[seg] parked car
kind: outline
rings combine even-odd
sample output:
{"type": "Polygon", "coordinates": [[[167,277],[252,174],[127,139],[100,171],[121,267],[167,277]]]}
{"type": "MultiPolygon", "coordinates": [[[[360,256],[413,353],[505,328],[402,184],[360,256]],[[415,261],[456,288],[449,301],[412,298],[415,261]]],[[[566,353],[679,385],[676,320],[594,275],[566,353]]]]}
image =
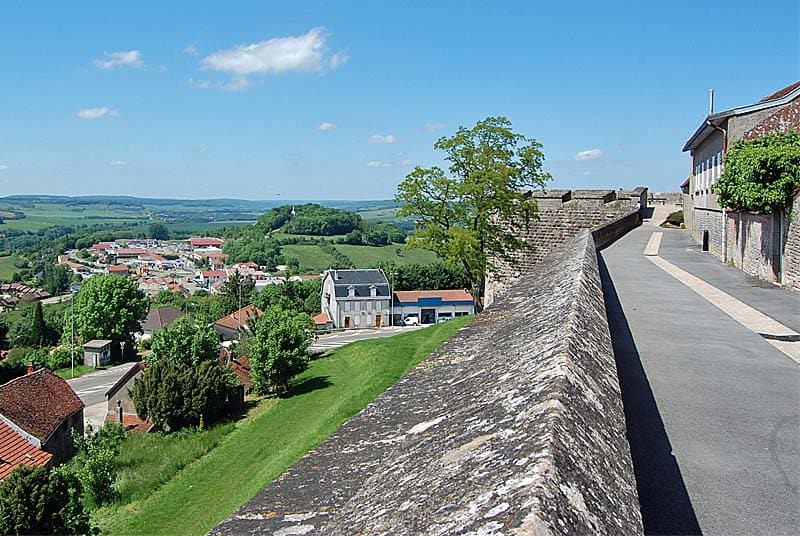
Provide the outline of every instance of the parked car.
{"type": "Polygon", "coordinates": [[[415,315],[408,315],[404,320],[404,325],[407,326],[415,326],[419,325],[419,317],[415,315]]]}

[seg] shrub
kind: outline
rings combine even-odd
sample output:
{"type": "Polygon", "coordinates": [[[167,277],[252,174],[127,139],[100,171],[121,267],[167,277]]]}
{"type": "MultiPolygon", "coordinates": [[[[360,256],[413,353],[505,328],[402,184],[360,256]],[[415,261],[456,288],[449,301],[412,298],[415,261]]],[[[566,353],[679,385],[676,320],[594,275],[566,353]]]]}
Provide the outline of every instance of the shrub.
{"type": "Polygon", "coordinates": [[[670,213],[666,218],[665,223],[676,227],[681,227],[684,223],[684,215],[682,210],[681,210],[670,213]]]}
{"type": "Polygon", "coordinates": [[[0,483],[0,534],[96,534],[96,530],[90,526],[89,515],[82,504],[81,497],[82,491],[80,482],[76,476],[65,469],[33,468],[23,466],[18,468],[0,483]]]}
{"type": "MultiPolygon", "coordinates": [[[[53,371],[70,367],[72,364],[72,349],[67,346],[59,346],[50,352],[47,363],[47,367],[53,371]]],[[[76,350],[76,356],[77,364],[81,364],[82,361],[76,350]]]]}
{"type": "Polygon", "coordinates": [[[737,210],[765,213],[770,213],[785,208],[791,199],[791,195],[794,189],[800,186],[800,134],[796,131],[765,135],[753,140],[740,140],[733,144],[725,156],[725,168],[723,174],[712,187],[713,191],[718,194],[719,204],[737,210]]]}
{"type": "Polygon", "coordinates": [[[125,429],[118,423],[109,423],[95,433],[89,424],[87,434],[74,437],[74,443],[79,452],[72,465],[77,468],[76,473],[87,495],[97,506],[110,501],[117,495],[113,486],[117,473],[115,459],[119,452],[121,443],[125,436],[125,429]]]}
{"type": "Polygon", "coordinates": [[[138,416],[143,419],[150,418],[156,427],[165,431],[173,431],[189,426],[210,425],[225,416],[227,403],[237,382],[236,377],[216,361],[205,361],[194,367],[168,360],[161,360],[149,365],[134,385],[131,393],[138,416]]]}

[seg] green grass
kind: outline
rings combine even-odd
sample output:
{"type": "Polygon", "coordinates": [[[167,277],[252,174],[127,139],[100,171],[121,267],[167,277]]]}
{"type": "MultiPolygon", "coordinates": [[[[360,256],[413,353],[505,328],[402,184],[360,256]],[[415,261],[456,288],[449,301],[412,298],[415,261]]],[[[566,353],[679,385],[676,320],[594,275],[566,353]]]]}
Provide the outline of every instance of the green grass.
{"type": "Polygon", "coordinates": [[[434,262],[438,259],[435,253],[421,249],[408,249],[403,245],[395,244],[381,247],[350,245],[337,245],[336,247],[340,252],[349,257],[358,268],[364,268],[375,267],[380,262],[393,262],[400,265],[407,264],[429,264],[434,262]],[[400,255],[396,254],[398,249],[400,250],[400,255]]]}
{"type": "Polygon", "coordinates": [[[0,280],[10,280],[15,272],[20,270],[14,266],[14,262],[18,259],[15,255],[10,255],[8,256],[0,257],[0,280]]]}
{"type": "MultiPolygon", "coordinates": [[[[379,247],[359,245],[336,244],[335,248],[352,260],[357,268],[369,268],[377,266],[380,262],[393,262],[401,265],[408,264],[429,264],[437,260],[436,254],[427,250],[417,249],[407,249],[405,245],[397,244],[379,247]]],[[[328,269],[335,264],[334,258],[315,245],[292,245],[282,246],[282,252],[285,257],[296,257],[300,262],[300,271],[305,273],[318,272],[328,269]]]]}
{"type": "MultiPolygon", "coordinates": [[[[312,361],[308,370],[296,379],[288,397],[267,400],[219,441],[218,445],[206,455],[187,465],[153,493],[124,505],[96,510],[92,517],[105,534],[204,534],[256,494],[438,347],[468,321],[466,317],[394,337],[357,342],[339,349],[324,357],[312,361]]],[[[133,473],[141,471],[160,471],[159,466],[138,467],[132,462],[128,469],[133,473]]],[[[131,454],[142,463],[147,463],[147,449],[142,445],[142,454],[131,454]]],[[[138,493],[131,483],[128,497],[143,497],[147,492],[138,493]]],[[[158,484],[149,480],[140,486],[146,491],[158,484]]],[[[158,446],[150,445],[149,449],[156,458],[158,446]]]]}
{"type": "MultiPolygon", "coordinates": [[[[76,364],[74,374],[74,378],[78,378],[86,374],[109,368],[108,366],[93,367],[80,364],[76,364]]],[[[53,371],[56,375],[66,380],[73,378],[71,366],[70,368],[56,369],[58,370],[53,371]]],[[[75,358],[77,362],[83,359],[83,353],[81,349],[76,349],[75,358]]]]}
{"type": "Polygon", "coordinates": [[[335,260],[331,255],[321,250],[319,246],[315,245],[297,245],[293,244],[282,247],[282,253],[285,258],[294,257],[298,259],[300,263],[300,271],[303,273],[318,273],[335,265],[335,260]]]}

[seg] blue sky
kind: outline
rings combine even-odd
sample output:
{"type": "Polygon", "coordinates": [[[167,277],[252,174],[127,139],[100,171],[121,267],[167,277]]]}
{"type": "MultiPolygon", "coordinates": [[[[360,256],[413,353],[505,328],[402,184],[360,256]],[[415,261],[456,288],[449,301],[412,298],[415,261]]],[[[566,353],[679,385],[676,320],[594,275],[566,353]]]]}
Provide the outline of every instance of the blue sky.
{"type": "Polygon", "coordinates": [[[797,0],[626,2],[463,2],[453,2],[57,2],[5,2],[0,22],[0,194],[125,194],[151,197],[277,199],[383,199],[392,197],[399,182],[416,165],[442,164],[441,155],[431,148],[437,138],[490,115],[505,115],[519,132],[542,141],[554,187],[614,188],[646,185],[657,191],[676,191],[690,167],[681,147],[707,113],[709,88],[716,88],[716,110],[748,104],[800,78],[800,19],[797,0]]]}

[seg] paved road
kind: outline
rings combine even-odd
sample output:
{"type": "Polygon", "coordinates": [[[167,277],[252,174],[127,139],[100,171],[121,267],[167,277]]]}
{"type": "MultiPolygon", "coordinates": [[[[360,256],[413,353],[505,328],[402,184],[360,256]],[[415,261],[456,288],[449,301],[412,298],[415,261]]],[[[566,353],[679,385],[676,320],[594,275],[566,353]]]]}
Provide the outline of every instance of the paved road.
{"type": "Polygon", "coordinates": [[[390,337],[398,334],[422,328],[426,326],[396,326],[378,329],[364,329],[344,331],[320,336],[316,339],[309,350],[313,353],[319,353],[328,350],[340,347],[355,341],[376,338],[390,337]]]}
{"type": "Polygon", "coordinates": [[[800,366],[760,336],[732,318],[641,254],[653,230],[664,232],[660,253],[665,259],[790,327],[795,326],[800,312],[800,295],[758,284],[706,254],[698,252],[685,231],[660,229],[646,225],[633,231],[601,252],[601,270],[645,528],[647,534],[800,534],[800,416],[800,366]]]}
{"type": "Polygon", "coordinates": [[[95,405],[106,401],[105,396],[106,391],[135,363],[125,363],[120,365],[85,375],[75,379],[67,380],[67,382],[81,399],[87,407],[95,405]]]}

